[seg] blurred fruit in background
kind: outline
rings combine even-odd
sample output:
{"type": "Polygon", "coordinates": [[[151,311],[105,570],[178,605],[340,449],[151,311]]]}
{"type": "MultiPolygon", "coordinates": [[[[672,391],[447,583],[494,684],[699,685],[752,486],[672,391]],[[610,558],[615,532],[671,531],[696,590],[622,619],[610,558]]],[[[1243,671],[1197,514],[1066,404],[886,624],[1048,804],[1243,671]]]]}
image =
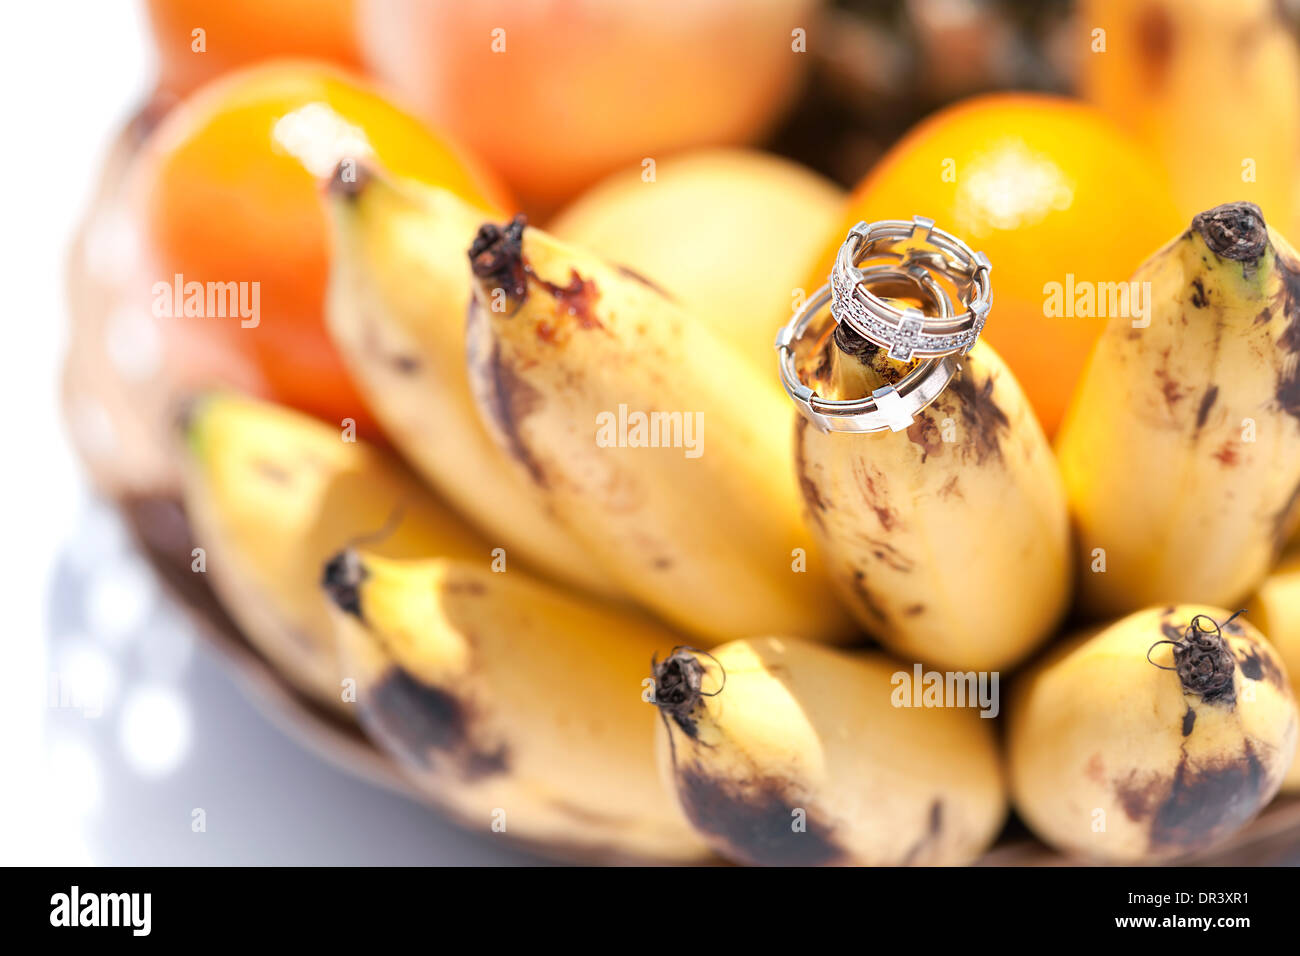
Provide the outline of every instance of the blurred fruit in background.
{"type": "Polygon", "coordinates": [[[538,208],[552,207],[603,175],[628,164],[692,146],[742,144],[763,136],[789,103],[808,57],[795,49],[794,29],[803,29],[813,47],[819,0],[771,0],[757,5],[740,0],[629,0],[605,4],[566,0],[523,4],[506,0],[359,0],[360,43],[369,69],[393,85],[421,114],[466,142],[524,198],[538,208]]]}
{"type": "Polygon", "coordinates": [[[394,173],[436,184],[491,212],[509,207],[510,202],[482,168],[415,118],[398,109],[360,80],[322,64],[288,61],[247,68],[212,83],[172,110],[147,142],[136,169],[134,186],[144,217],[145,243],[155,277],[168,283],[178,273],[187,282],[260,282],[260,317],[254,328],[233,317],[171,317],[162,322],[169,360],[179,376],[196,385],[232,384],[336,423],[347,416],[369,431],[369,417],[324,328],[323,313],[329,254],[326,216],[318,192],[318,180],[345,158],[376,160],[394,173]]]}
{"type": "Polygon", "coordinates": [[[1046,316],[1047,283],[1125,282],[1150,253],[1186,227],[1158,166],[1098,110],[1054,95],[993,94],[968,100],[932,115],[894,146],[855,190],[840,226],[828,234],[821,262],[809,282],[823,283],[846,231],[858,221],[927,216],[987,254],[993,263],[994,303],[985,334],[1018,377],[1050,438],[1058,425],[1095,340],[1107,322],[1105,316],[1046,316]]]}
{"type": "Polygon", "coordinates": [[[553,219],[548,230],[558,237],[601,252],[608,259],[638,271],[670,292],[684,307],[740,347],[764,375],[774,374],[775,360],[772,343],[777,328],[790,316],[794,290],[800,287],[829,234],[839,222],[846,197],[843,191],[826,179],[787,159],[756,151],[736,149],[707,149],[682,154],[658,163],[654,182],[644,181],[640,166],[614,175],[582,195],[553,219]]]}
{"type": "Polygon", "coordinates": [[[1222,203],[1244,200],[1260,205],[1267,220],[1290,234],[1297,216],[1297,179],[1300,175],[1300,50],[1280,2],[1266,0],[1085,0],[1079,11],[1080,45],[1084,45],[1079,80],[1080,92],[1139,139],[1165,167],[1183,220],[1222,203]]]}
{"type": "Polygon", "coordinates": [[[355,69],[361,67],[355,32],[355,0],[220,0],[146,0],[160,67],[159,87],[172,94],[183,97],[207,81],[234,69],[278,56],[311,57],[355,69]]]}

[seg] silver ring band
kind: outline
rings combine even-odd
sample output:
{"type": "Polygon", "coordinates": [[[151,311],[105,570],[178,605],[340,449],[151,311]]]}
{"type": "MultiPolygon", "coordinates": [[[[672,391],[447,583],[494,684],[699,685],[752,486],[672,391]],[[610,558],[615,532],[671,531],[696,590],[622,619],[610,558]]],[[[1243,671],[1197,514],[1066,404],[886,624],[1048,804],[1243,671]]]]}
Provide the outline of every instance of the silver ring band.
{"type": "Polygon", "coordinates": [[[991,306],[990,260],[982,253],[975,253],[964,241],[936,227],[932,219],[916,216],[911,221],[885,220],[873,223],[859,222],[848,234],[839,251],[830,278],[832,314],[866,339],[888,350],[889,358],[902,362],[956,353],[965,354],[978,340],[991,306]],[[956,315],[928,316],[916,308],[898,308],[871,292],[865,285],[874,267],[861,264],[870,260],[893,262],[912,279],[939,274],[951,280],[966,310],[956,315]],[[920,237],[928,248],[897,251],[894,245],[920,237]]]}
{"type": "MultiPolygon", "coordinates": [[[[837,401],[820,398],[799,377],[796,346],[805,336],[814,318],[832,299],[831,285],[821,287],[779,332],[775,341],[782,384],[804,417],[823,432],[869,433],[887,430],[902,431],[912,424],[916,415],[939,397],[960,368],[960,363],[949,354],[923,360],[896,384],[877,388],[868,397],[837,401]]],[[[951,305],[938,285],[940,311],[951,314],[951,305]]],[[[909,273],[895,270],[896,277],[907,278],[909,273]]],[[[891,277],[877,272],[871,278],[891,277]]],[[[838,322],[832,313],[831,320],[838,322]]]]}

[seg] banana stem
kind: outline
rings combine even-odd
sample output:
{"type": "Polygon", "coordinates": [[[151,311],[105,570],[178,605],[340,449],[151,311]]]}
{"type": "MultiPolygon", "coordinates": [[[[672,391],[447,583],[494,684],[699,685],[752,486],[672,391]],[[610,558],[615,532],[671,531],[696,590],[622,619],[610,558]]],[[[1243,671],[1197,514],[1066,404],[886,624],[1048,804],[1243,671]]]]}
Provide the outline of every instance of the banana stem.
{"type": "Polygon", "coordinates": [[[1221,258],[1244,262],[1254,262],[1263,255],[1268,244],[1268,232],[1261,209],[1255,203],[1240,201],[1221,205],[1196,215],[1192,222],[1192,227],[1203,239],[1210,250],[1221,258]]]}
{"type": "Polygon", "coordinates": [[[1151,649],[1163,643],[1172,644],[1174,665],[1171,669],[1157,664],[1162,669],[1173,670],[1177,673],[1185,693],[1195,694],[1207,702],[1219,702],[1231,705],[1235,703],[1235,688],[1233,677],[1236,665],[1227,643],[1222,634],[1222,629],[1243,612],[1239,611],[1220,625],[1204,615],[1197,615],[1181,635],[1172,627],[1167,639],[1154,644],[1151,649]],[[1198,623],[1201,619],[1210,620],[1212,629],[1202,628],[1198,623]]]}

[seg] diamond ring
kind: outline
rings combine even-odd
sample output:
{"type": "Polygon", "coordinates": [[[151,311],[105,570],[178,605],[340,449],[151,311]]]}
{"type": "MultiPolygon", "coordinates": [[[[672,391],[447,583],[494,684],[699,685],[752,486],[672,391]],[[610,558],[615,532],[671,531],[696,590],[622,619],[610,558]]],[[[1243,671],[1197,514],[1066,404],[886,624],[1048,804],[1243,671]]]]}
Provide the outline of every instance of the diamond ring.
{"type": "Polygon", "coordinates": [[[873,223],[859,222],[848,234],[839,251],[830,278],[832,315],[868,340],[888,350],[889,358],[902,362],[970,351],[981,333],[992,303],[989,259],[982,253],[975,253],[964,241],[936,227],[932,219],[918,216],[909,221],[884,220],[873,223]],[[951,288],[953,298],[965,307],[962,313],[929,316],[917,309],[897,307],[871,292],[869,286],[875,265],[888,262],[919,282],[925,276],[942,278],[951,288]]]}

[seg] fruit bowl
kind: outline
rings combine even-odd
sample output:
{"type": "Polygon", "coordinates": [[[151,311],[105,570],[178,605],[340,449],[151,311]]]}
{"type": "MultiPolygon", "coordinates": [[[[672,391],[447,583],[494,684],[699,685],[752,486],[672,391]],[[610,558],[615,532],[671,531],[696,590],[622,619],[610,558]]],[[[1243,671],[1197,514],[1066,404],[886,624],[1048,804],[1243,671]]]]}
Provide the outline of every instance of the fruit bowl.
{"type": "MultiPolygon", "coordinates": [[[[117,505],[148,562],[171,595],[185,608],[203,638],[219,651],[255,703],[307,747],[349,773],[423,803],[432,803],[425,792],[351,722],[303,693],[258,652],[224,610],[203,576],[190,572],[193,535],[181,503],[171,452],[177,391],[168,382],[160,363],[154,330],[146,319],[131,314],[119,287],[138,265],[130,260],[134,246],[121,231],[120,203],[126,165],[152,115],[147,109],[125,131],[107,163],[99,191],[75,243],[69,260],[69,289],[73,323],[72,345],[65,370],[65,412],[73,440],[97,489],[117,505]]],[[[1209,865],[1280,863],[1300,856],[1300,797],[1276,798],[1259,817],[1213,851],[1184,861],[1209,865]]],[[[1074,862],[1041,844],[1013,817],[992,849],[979,862],[983,865],[1067,865],[1074,862]]],[[[634,862],[624,858],[561,853],[524,843],[530,849],[566,859],[593,862],[634,862]]]]}

